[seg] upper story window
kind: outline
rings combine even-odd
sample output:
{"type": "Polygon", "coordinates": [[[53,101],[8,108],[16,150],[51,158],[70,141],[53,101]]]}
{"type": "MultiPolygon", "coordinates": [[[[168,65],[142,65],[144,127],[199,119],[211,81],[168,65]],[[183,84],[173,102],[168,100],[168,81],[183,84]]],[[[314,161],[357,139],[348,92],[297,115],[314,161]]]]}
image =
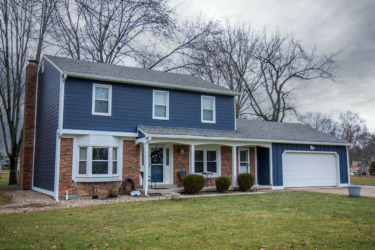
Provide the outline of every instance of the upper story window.
{"type": "Polygon", "coordinates": [[[111,116],[112,96],[112,86],[110,85],[104,85],[94,84],[93,87],[93,93],[92,114],[95,115],[111,116]]]}
{"type": "Polygon", "coordinates": [[[169,120],[169,92],[165,91],[153,91],[153,119],[169,120]]]}
{"type": "Polygon", "coordinates": [[[215,99],[215,97],[207,96],[206,96],[202,96],[201,101],[201,122],[204,123],[215,123],[216,121],[215,99]]]}

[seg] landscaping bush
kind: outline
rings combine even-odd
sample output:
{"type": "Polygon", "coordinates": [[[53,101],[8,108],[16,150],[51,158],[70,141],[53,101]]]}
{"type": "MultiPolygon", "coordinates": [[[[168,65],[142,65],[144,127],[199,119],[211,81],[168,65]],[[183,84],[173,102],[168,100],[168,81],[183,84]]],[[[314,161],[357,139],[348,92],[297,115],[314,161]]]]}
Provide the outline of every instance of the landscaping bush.
{"type": "Polygon", "coordinates": [[[223,193],[227,191],[230,185],[230,179],[228,177],[224,176],[216,178],[215,182],[217,191],[221,193],[223,193]]]}
{"type": "Polygon", "coordinates": [[[205,180],[203,176],[202,175],[188,174],[189,175],[185,175],[182,180],[182,183],[186,192],[189,193],[196,193],[200,191],[204,186],[205,184],[205,180]]]}
{"type": "Polygon", "coordinates": [[[370,175],[375,175],[375,161],[372,161],[370,166],[369,173],[370,171],[370,175]]]}
{"type": "Polygon", "coordinates": [[[254,184],[255,180],[255,178],[252,174],[246,173],[241,173],[243,174],[239,174],[237,180],[239,187],[241,190],[246,192],[249,191],[254,184]]]}

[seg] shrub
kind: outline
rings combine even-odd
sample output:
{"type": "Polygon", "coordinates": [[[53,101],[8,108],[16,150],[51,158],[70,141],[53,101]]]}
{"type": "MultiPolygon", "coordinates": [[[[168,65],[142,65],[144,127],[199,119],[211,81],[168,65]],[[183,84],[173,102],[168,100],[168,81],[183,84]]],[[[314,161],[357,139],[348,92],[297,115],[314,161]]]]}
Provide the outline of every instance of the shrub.
{"type": "Polygon", "coordinates": [[[369,173],[370,171],[370,175],[374,175],[375,173],[375,161],[372,161],[371,163],[369,173]]]}
{"type": "Polygon", "coordinates": [[[224,176],[216,178],[215,182],[217,191],[221,193],[223,193],[227,191],[230,185],[230,179],[228,177],[224,176]]]}
{"type": "Polygon", "coordinates": [[[204,186],[205,184],[205,180],[203,176],[199,175],[191,174],[187,174],[189,175],[185,175],[182,180],[182,183],[186,192],[189,193],[196,193],[200,191],[204,186]]]}
{"type": "Polygon", "coordinates": [[[249,191],[252,186],[253,186],[255,181],[255,177],[251,174],[247,173],[241,173],[243,174],[239,174],[237,180],[239,187],[241,190],[246,192],[249,191]]]}

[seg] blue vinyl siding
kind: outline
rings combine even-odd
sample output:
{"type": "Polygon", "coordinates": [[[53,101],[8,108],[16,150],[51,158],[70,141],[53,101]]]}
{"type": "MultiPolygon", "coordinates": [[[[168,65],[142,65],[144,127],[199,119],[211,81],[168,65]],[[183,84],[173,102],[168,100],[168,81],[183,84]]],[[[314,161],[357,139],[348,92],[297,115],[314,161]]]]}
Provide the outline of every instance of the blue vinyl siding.
{"type": "Polygon", "coordinates": [[[213,95],[179,90],[155,88],[136,85],[111,83],[74,78],[68,78],[65,85],[64,121],[63,125],[64,129],[76,129],[80,130],[85,129],[103,131],[132,132],[137,132],[137,126],[142,125],[172,127],[224,130],[234,130],[234,105],[233,96],[213,95]],[[92,99],[93,83],[112,85],[112,116],[98,116],[92,115],[92,99]],[[152,108],[153,90],[158,90],[169,91],[169,120],[156,120],[152,119],[152,108]],[[201,95],[216,96],[216,124],[201,123],[201,95]]]}
{"type": "Polygon", "coordinates": [[[261,185],[270,185],[270,163],[269,156],[270,158],[269,152],[269,148],[257,147],[257,171],[258,183],[261,185]]]}
{"type": "Polygon", "coordinates": [[[34,186],[45,190],[54,191],[55,160],[56,148],[56,134],[58,126],[59,102],[59,92],[60,74],[46,59],[44,62],[44,73],[39,72],[38,77],[37,111],[36,128],[35,158],[34,163],[34,186]]]}
{"type": "MultiPolygon", "coordinates": [[[[276,143],[272,145],[272,154],[273,186],[283,186],[282,165],[282,155],[285,150],[304,151],[310,151],[310,145],[302,144],[286,144],[276,143]]],[[[348,184],[348,176],[347,155],[346,146],[339,146],[317,145],[312,145],[315,147],[314,152],[318,151],[327,152],[333,152],[337,153],[339,157],[340,183],[343,184],[348,184]]]]}

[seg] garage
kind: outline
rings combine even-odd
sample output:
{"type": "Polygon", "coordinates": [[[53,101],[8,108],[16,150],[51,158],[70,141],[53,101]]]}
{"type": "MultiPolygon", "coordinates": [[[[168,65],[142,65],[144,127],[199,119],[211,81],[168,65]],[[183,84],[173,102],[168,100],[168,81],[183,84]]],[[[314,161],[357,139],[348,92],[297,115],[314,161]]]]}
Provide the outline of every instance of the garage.
{"type": "Polygon", "coordinates": [[[296,187],[319,186],[337,186],[339,182],[338,181],[338,162],[337,155],[333,153],[301,152],[285,152],[283,155],[283,181],[284,187],[296,187]]]}

